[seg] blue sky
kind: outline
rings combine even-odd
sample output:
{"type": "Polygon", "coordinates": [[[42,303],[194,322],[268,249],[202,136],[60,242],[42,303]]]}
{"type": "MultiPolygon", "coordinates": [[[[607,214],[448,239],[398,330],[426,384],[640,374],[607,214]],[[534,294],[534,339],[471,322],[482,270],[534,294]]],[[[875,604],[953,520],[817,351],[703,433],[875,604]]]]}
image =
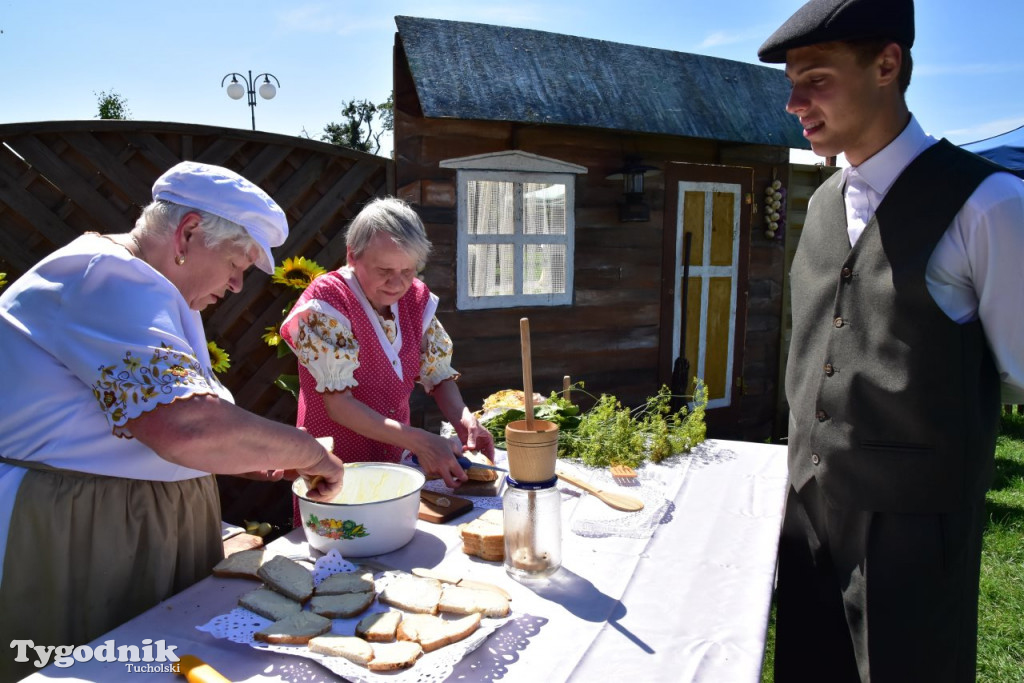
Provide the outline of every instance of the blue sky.
{"type": "MultiPolygon", "coordinates": [[[[270,72],[282,85],[273,101],[257,100],[256,125],[259,130],[318,138],[326,124],[340,120],[341,103],[353,98],[383,101],[390,91],[395,15],[442,18],[536,29],[756,63],[756,49],[804,0],[561,0],[557,2],[454,1],[246,0],[177,0],[169,4],[121,0],[0,0],[0,123],[96,118],[98,92],[116,92],[126,99],[131,119],[196,123],[250,129],[250,107],[228,98],[219,83],[228,72],[270,72]]],[[[918,0],[914,79],[907,95],[910,106],[928,132],[960,144],[989,137],[1024,125],[1024,52],[1022,48],[1023,0],[918,0]]]]}

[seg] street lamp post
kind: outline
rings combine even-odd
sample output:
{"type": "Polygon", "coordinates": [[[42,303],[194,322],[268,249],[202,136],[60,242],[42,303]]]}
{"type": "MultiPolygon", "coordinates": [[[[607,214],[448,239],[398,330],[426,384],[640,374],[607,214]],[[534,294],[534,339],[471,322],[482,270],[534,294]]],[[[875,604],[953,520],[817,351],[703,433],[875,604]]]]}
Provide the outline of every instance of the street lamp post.
{"type": "Polygon", "coordinates": [[[280,82],[273,74],[265,73],[259,74],[254,78],[250,69],[248,76],[235,72],[229,73],[222,79],[221,86],[222,88],[230,76],[231,80],[226,91],[229,97],[235,100],[241,99],[243,95],[248,94],[248,102],[252,115],[252,129],[255,130],[256,82],[263,77],[263,82],[259,87],[258,92],[263,99],[269,100],[274,98],[277,90],[280,86],[280,82]],[[270,82],[271,78],[277,86],[270,82]],[[238,79],[242,80],[241,84],[238,79]]]}

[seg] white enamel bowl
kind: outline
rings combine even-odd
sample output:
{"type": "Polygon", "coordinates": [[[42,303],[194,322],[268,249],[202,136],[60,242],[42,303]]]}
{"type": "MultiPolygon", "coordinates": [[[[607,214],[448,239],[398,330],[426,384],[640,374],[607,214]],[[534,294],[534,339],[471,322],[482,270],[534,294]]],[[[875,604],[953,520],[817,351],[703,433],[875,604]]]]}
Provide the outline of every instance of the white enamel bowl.
{"type": "Polygon", "coordinates": [[[324,553],[336,548],[344,557],[362,557],[387,553],[406,545],[413,538],[419,509],[420,492],[425,482],[425,477],[421,470],[399,464],[368,462],[346,464],[342,493],[330,502],[319,502],[306,498],[307,485],[300,477],[293,483],[292,490],[298,497],[301,521],[309,546],[324,553]]]}

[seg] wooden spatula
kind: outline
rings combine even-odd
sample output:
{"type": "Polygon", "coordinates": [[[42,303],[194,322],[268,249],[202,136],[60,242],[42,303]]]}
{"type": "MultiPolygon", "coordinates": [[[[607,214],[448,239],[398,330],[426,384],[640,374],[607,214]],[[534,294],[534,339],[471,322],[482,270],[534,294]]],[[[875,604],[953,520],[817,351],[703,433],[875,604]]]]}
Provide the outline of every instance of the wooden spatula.
{"type": "Polygon", "coordinates": [[[558,472],[557,477],[577,487],[586,491],[614,509],[629,512],[633,512],[638,511],[644,508],[644,503],[638,499],[625,495],[613,492],[606,491],[602,489],[568,475],[558,472]]]}

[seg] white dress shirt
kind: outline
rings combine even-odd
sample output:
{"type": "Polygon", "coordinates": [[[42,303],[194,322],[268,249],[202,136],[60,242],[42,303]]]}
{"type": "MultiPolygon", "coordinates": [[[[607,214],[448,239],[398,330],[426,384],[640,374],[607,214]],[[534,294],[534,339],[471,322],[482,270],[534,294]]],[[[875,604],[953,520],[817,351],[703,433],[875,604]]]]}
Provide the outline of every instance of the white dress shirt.
{"type": "MultiPolygon", "coordinates": [[[[1009,173],[996,173],[984,180],[962,207],[932,253],[926,271],[926,285],[937,305],[955,322],[964,323],[980,318],[995,359],[1002,383],[1003,403],[1024,403],[1024,269],[1021,264],[1024,259],[1024,181],[1009,173]]],[[[844,197],[851,246],[855,244],[894,182],[913,160],[938,140],[926,134],[912,116],[910,122],[901,134],[886,147],[858,166],[844,168],[844,197]]]]}

